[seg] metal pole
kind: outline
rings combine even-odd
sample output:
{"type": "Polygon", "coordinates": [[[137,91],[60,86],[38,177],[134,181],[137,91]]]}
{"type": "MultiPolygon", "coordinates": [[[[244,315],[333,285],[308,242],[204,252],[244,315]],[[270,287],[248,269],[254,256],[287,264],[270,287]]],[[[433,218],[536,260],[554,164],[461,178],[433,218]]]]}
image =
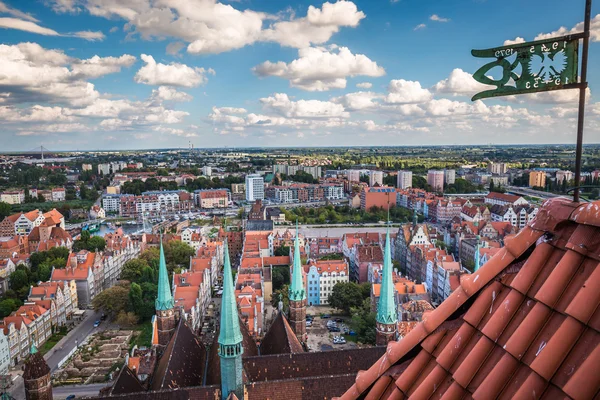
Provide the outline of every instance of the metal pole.
{"type": "Polygon", "coordinates": [[[576,160],[575,181],[575,189],[573,198],[574,202],[579,202],[580,186],[581,177],[582,157],[583,133],[585,110],[585,104],[586,90],[588,86],[587,79],[587,70],[589,47],[590,28],[591,18],[591,10],[592,0],[586,0],[584,27],[584,32],[585,36],[583,40],[581,78],[581,83],[579,101],[578,123],[577,130],[576,160]]]}

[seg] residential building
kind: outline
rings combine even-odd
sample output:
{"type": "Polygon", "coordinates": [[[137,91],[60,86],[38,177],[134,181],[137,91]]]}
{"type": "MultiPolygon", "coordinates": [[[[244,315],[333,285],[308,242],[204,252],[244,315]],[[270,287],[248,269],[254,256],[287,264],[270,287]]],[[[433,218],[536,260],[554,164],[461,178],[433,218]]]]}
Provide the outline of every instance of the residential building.
{"type": "Polygon", "coordinates": [[[82,164],[82,171],[91,171],[92,169],[92,164],[84,164],[86,163],[82,164]]]}
{"type": "Polygon", "coordinates": [[[264,189],[264,180],[262,176],[258,174],[248,174],[245,181],[246,187],[246,201],[251,201],[262,200],[265,198],[264,189]]]}
{"type": "Polygon", "coordinates": [[[455,184],[456,174],[455,170],[451,169],[445,169],[444,172],[444,182],[446,185],[455,184]]]}
{"type": "Polygon", "coordinates": [[[211,290],[210,273],[207,268],[201,272],[193,272],[185,270],[178,274],[173,274],[173,296],[176,307],[180,307],[183,312],[183,316],[193,331],[200,331],[205,313],[211,298],[211,290]]]}
{"type": "Polygon", "coordinates": [[[505,163],[501,163],[489,162],[487,168],[488,172],[489,172],[493,175],[501,175],[506,174],[506,173],[508,169],[508,165],[505,163]]]}
{"type": "Polygon", "coordinates": [[[529,205],[528,201],[523,198],[524,197],[503,193],[491,192],[485,197],[484,202],[487,204],[496,205],[512,205],[516,206],[523,205],[529,205]]]}
{"type": "Polygon", "coordinates": [[[488,178],[491,183],[493,180],[495,188],[496,187],[503,187],[508,185],[509,183],[509,179],[508,175],[494,175],[488,178]]]}
{"type": "Polygon", "coordinates": [[[256,200],[252,205],[248,214],[248,220],[265,220],[266,218],[266,213],[265,208],[262,203],[262,200],[256,200]]]}
{"type": "Polygon", "coordinates": [[[27,301],[42,305],[45,308],[49,310],[48,303],[52,303],[52,308],[56,311],[52,318],[52,322],[54,326],[62,326],[72,322],[74,312],[78,309],[77,288],[75,281],[50,281],[46,282],[39,282],[37,287],[31,286],[27,301]]]}
{"type": "Polygon", "coordinates": [[[40,226],[33,228],[27,238],[27,253],[33,253],[48,250],[55,247],[65,247],[70,250],[72,246],[73,242],[71,235],[60,226],[60,222],[55,221],[53,217],[49,217],[44,220],[40,226]]]}
{"type": "Polygon", "coordinates": [[[302,170],[306,173],[312,175],[314,179],[317,179],[321,178],[322,174],[322,170],[321,166],[302,166],[302,170]]]}
{"type": "Polygon", "coordinates": [[[229,191],[225,189],[215,189],[213,190],[198,190],[194,192],[194,197],[196,205],[203,209],[224,208],[228,207],[229,199],[229,191]]]}
{"type": "Polygon", "coordinates": [[[359,170],[348,170],[347,173],[347,178],[349,182],[360,182],[361,171],[359,170]]]}
{"type": "Polygon", "coordinates": [[[351,269],[350,274],[352,280],[359,283],[363,283],[368,281],[368,270],[370,265],[375,264],[383,264],[383,252],[379,243],[376,244],[362,245],[356,245],[350,260],[351,269]]]}
{"type": "Polygon", "coordinates": [[[37,209],[26,213],[19,213],[8,216],[0,223],[0,237],[12,237],[15,235],[28,235],[34,227],[38,226],[43,222],[45,218],[43,213],[37,209]]]}
{"type": "Polygon", "coordinates": [[[360,198],[361,203],[360,206],[362,210],[369,210],[373,207],[377,207],[387,209],[396,205],[396,189],[392,187],[383,186],[381,187],[366,187],[361,191],[360,198]]]}
{"type": "Polygon", "coordinates": [[[529,175],[529,187],[545,187],[546,183],[546,173],[543,171],[531,171],[529,175]]]}
{"type": "Polygon", "coordinates": [[[111,165],[107,163],[101,163],[103,164],[98,164],[97,170],[99,175],[109,175],[111,172],[111,165]]]}
{"type": "MultiPolygon", "coordinates": [[[[7,284],[10,276],[16,270],[16,266],[14,262],[9,258],[7,258],[13,255],[11,254],[7,256],[3,252],[0,256],[0,279],[2,279],[2,282],[7,284]]],[[[3,287],[2,294],[6,291],[3,287]]],[[[0,242],[1,244],[6,242],[0,242]]]]}
{"type": "Polygon", "coordinates": [[[383,171],[373,170],[371,170],[369,176],[369,186],[372,187],[377,186],[383,186],[383,171]]]}
{"type": "Polygon", "coordinates": [[[5,191],[0,193],[0,202],[4,202],[10,204],[20,204],[24,203],[25,199],[25,194],[24,190],[14,190],[12,191],[5,191]]]}
{"type": "Polygon", "coordinates": [[[90,219],[104,219],[106,216],[105,210],[101,207],[97,205],[93,205],[90,209],[90,214],[89,212],[90,219]]]}
{"type": "Polygon", "coordinates": [[[93,299],[102,289],[103,275],[101,269],[101,262],[100,257],[96,257],[96,254],[83,250],[75,254],[71,253],[67,261],[67,265],[63,269],[53,268],[50,280],[54,282],[69,281],[75,281],[77,290],[78,308],[85,309],[91,307],[91,303],[93,299]]]}
{"type": "Polygon", "coordinates": [[[398,171],[397,178],[397,188],[402,189],[407,189],[412,187],[412,171],[408,171],[400,170],[402,171],[398,171]]]}
{"type": "Polygon", "coordinates": [[[119,212],[120,206],[120,195],[112,195],[108,194],[110,195],[104,195],[102,198],[102,208],[104,209],[105,213],[115,213],[119,212]]]}
{"type": "Polygon", "coordinates": [[[202,175],[206,177],[211,177],[212,175],[212,168],[209,166],[203,166],[201,172],[202,170],[202,175]]]}
{"type": "Polygon", "coordinates": [[[444,188],[444,176],[445,174],[443,170],[429,170],[427,176],[427,183],[432,187],[433,191],[438,192],[442,192],[444,188]]]}
{"type": "Polygon", "coordinates": [[[0,375],[7,375],[9,372],[9,368],[11,364],[11,358],[9,340],[8,336],[6,336],[3,329],[0,329],[0,375]]]}
{"type": "Polygon", "coordinates": [[[574,173],[570,171],[557,171],[556,174],[556,180],[557,184],[561,184],[565,179],[567,184],[573,180],[574,178],[574,173]]]}
{"type": "Polygon", "coordinates": [[[332,292],[334,286],[338,283],[349,282],[349,263],[345,260],[312,260],[304,267],[306,274],[306,281],[308,300],[308,305],[328,305],[328,297],[332,292]]]}
{"type": "Polygon", "coordinates": [[[65,188],[52,188],[51,191],[51,200],[54,202],[58,202],[65,201],[66,199],[66,192],[65,188]]]}
{"type": "Polygon", "coordinates": [[[435,220],[440,223],[445,224],[451,221],[452,219],[461,215],[462,205],[461,201],[455,200],[445,200],[439,199],[432,207],[432,211],[434,215],[435,220]]]}

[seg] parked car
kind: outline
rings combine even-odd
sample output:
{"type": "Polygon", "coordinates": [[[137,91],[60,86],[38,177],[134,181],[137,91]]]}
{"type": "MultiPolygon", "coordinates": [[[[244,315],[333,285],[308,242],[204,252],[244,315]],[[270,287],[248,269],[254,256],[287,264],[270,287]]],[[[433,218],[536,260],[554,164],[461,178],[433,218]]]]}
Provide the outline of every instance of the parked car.
{"type": "Polygon", "coordinates": [[[326,319],[330,318],[331,316],[328,314],[323,314],[321,317],[321,318],[326,319]]]}
{"type": "Polygon", "coordinates": [[[98,327],[99,326],[101,322],[100,320],[97,320],[95,321],[93,326],[96,327],[98,327]]]}
{"type": "Polygon", "coordinates": [[[341,322],[345,321],[341,318],[335,318],[335,320],[333,321],[337,322],[341,322]]]}
{"type": "Polygon", "coordinates": [[[329,332],[340,332],[340,329],[336,327],[329,327],[328,330],[329,328],[329,332]]]}
{"type": "Polygon", "coordinates": [[[309,327],[311,327],[312,326],[312,322],[309,320],[306,321],[306,326],[309,327]]]}

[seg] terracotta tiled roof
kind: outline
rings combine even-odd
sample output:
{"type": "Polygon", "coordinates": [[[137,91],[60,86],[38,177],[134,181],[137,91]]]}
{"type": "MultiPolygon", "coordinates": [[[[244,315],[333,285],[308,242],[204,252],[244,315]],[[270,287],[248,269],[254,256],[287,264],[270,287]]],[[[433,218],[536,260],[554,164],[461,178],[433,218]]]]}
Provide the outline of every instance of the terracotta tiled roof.
{"type": "Polygon", "coordinates": [[[204,346],[197,337],[181,319],[170,341],[160,359],[152,383],[152,390],[168,389],[172,389],[198,385],[202,380],[204,375],[206,356],[206,350],[204,346]]]}
{"type": "Polygon", "coordinates": [[[475,273],[461,279],[459,287],[402,340],[390,343],[385,355],[367,370],[359,373],[353,386],[344,394],[343,399],[367,398],[472,398],[476,399],[547,398],[591,399],[599,395],[600,385],[597,372],[600,357],[600,202],[578,205],[562,198],[546,202],[535,220],[518,234],[506,240],[505,247],[475,273]]]}
{"type": "Polygon", "coordinates": [[[304,350],[289,324],[285,316],[281,313],[279,313],[263,339],[260,348],[261,355],[289,353],[302,353],[304,350]]]}

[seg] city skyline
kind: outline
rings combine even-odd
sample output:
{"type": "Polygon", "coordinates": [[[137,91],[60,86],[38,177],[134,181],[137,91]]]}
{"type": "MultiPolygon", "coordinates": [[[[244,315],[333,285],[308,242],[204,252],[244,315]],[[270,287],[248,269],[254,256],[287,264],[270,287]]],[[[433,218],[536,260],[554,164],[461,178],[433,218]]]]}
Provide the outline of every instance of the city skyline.
{"type": "MultiPolygon", "coordinates": [[[[142,0],[123,6],[111,0],[50,0],[43,2],[0,1],[0,25],[4,33],[0,48],[0,111],[5,151],[25,151],[42,144],[52,150],[123,150],[188,147],[209,148],[417,145],[512,144],[574,144],[576,136],[576,89],[473,102],[469,98],[482,87],[470,77],[485,61],[471,57],[470,50],[582,31],[583,4],[563,10],[560,0],[531,2],[526,8],[547,10],[545,17],[532,20],[527,12],[491,24],[498,6],[485,1],[437,1],[427,5],[409,1],[364,2],[360,1],[272,3],[163,0],[159,3],[142,0]]],[[[600,142],[600,105],[594,98],[599,62],[594,53],[600,39],[600,17],[597,4],[593,11],[589,76],[591,90],[588,96],[584,144],[600,142]]],[[[524,6],[515,0],[503,3],[506,10],[524,6]]]]}

